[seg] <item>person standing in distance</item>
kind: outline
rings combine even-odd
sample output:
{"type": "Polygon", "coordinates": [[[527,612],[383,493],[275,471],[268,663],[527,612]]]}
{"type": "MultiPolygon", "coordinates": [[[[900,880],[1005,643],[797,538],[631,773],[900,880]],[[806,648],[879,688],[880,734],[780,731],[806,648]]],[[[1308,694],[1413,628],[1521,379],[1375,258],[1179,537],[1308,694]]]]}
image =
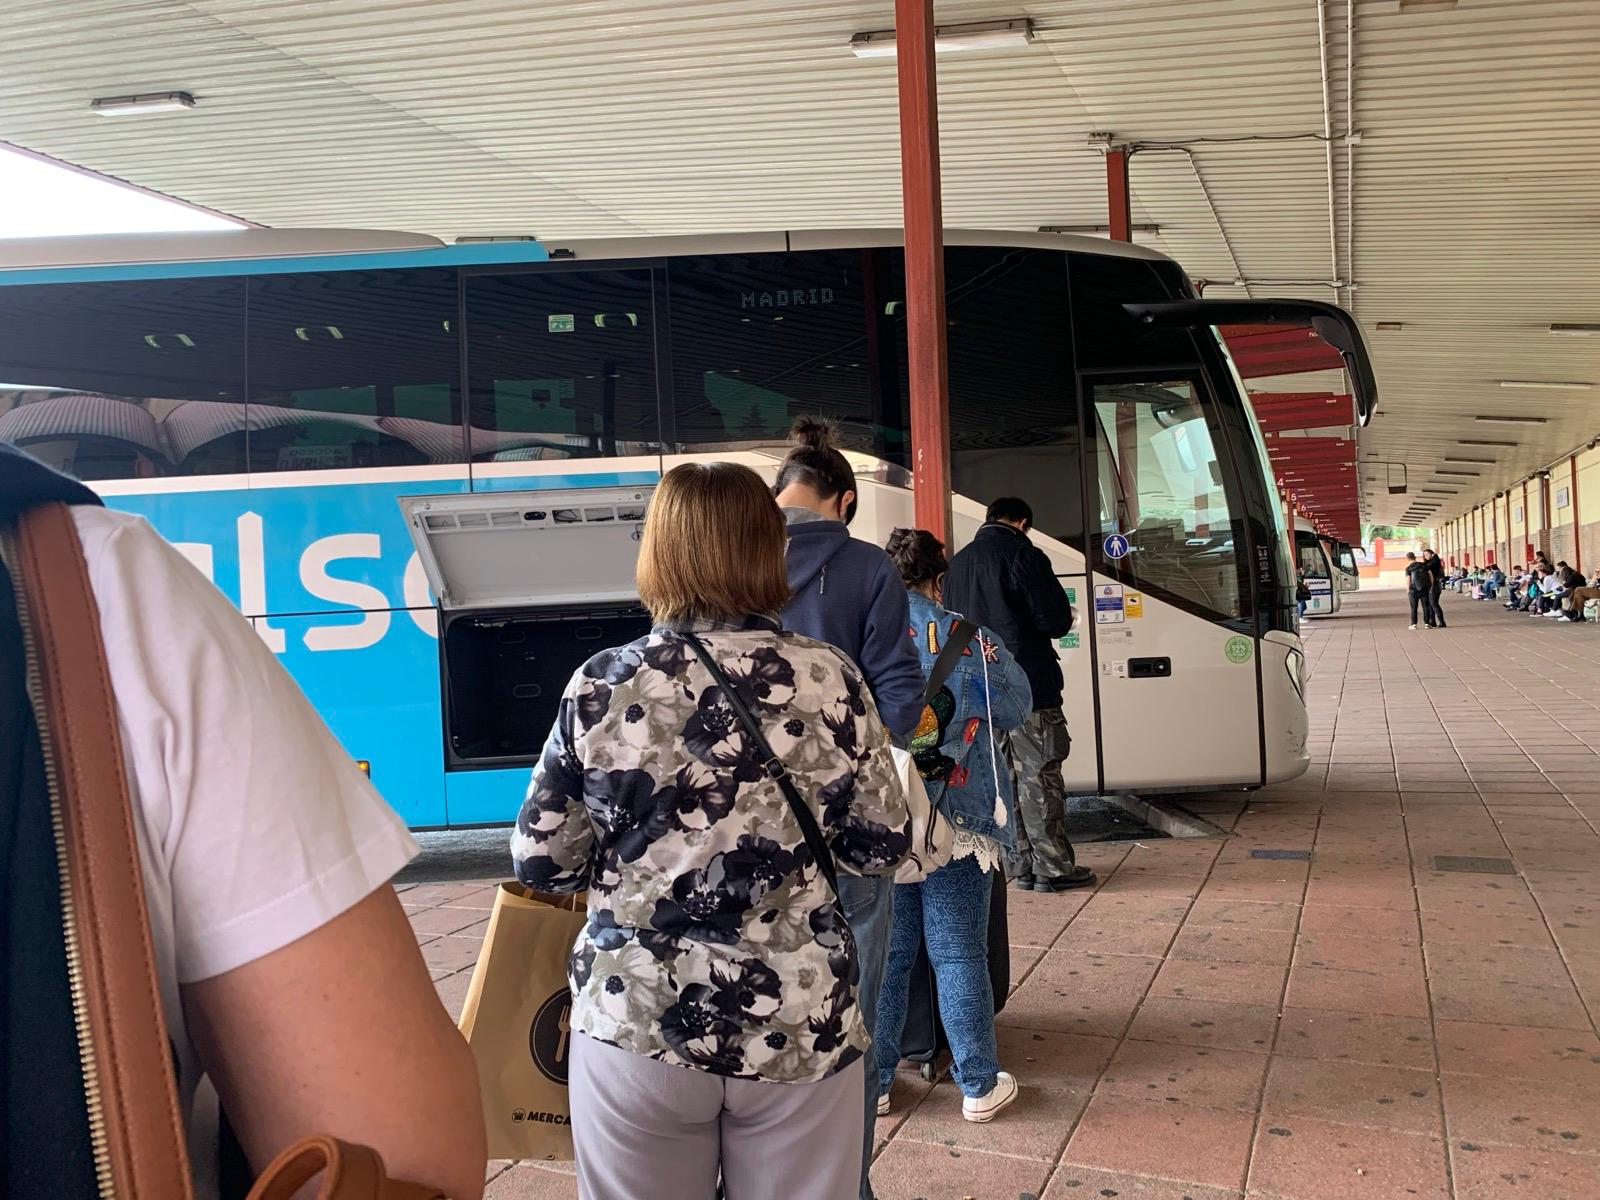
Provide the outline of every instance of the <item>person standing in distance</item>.
{"type": "Polygon", "coordinates": [[[1017,886],[1028,891],[1056,892],[1092,885],[1097,876],[1077,863],[1066,829],[1066,794],[1062,768],[1072,743],[1062,709],[1064,679],[1054,642],[1072,629],[1071,605],[1045,554],[1029,540],[1034,514],[1025,500],[1009,497],[994,501],[973,541],[952,558],[944,589],[946,607],[995,632],[1024,669],[1033,692],[1033,711],[1022,727],[1006,735],[1005,748],[1017,774],[1017,886]]]}
{"type": "Polygon", "coordinates": [[[1427,607],[1427,618],[1429,627],[1445,628],[1446,624],[1442,610],[1441,602],[1446,570],[1443,559],[1432,548],[1425,548],[1423,552],[1423,561],[1428,570],[1430,583],[1427,607]]]}
{"type": "Polygon", "coordinates": [[[1427,628],[1434,628],[1435,624],[1431,617],[1431,592],[1433,576],[1426,563],[1419,560],[1414,552],[1406,552],[1407,564],[1405,571],[1408,587],[1408,597],[1410,612],[1409,630],[1418,629],[1418,609],[1420,604],[1427,628]]]}
{"type": "MultiPolygon", "coordinates": [[[[852,537],[847,529],[856,512],[858,490],[853,468],[837,447],[832,423],[816,418],[800,418],[791,430],[792,447],[779,469],[774,494],[787,524],[786,566],[792,597],[780,616],[785,629],[836,646],[860,668],[886,728],[897,744],[905,745],[921,718],[923,675],[919,657],[909,637],[910,613],[907,590],[889,557],[880,547],[852,537]]],[[[841,876],[839,894],[857,947],[860,969],[858,1004],[869,1035],[875,1028],[893,924],[893,877],[841,876]]],[[[871,1200],[870,1166],[874,1142],[879,1082],[869,1069],[863,1087],[864,1133],[862,1151],[861,1198],[871,1200]]]]}

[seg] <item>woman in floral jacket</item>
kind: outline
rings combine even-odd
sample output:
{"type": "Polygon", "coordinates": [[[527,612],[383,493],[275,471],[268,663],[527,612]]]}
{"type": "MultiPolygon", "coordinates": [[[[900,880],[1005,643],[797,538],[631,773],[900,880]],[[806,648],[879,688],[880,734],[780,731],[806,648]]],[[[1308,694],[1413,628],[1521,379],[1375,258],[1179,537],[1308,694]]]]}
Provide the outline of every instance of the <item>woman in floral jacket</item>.
{"type": "Polygon", "coordinates": [[[758,475],[732,463],[680,465],[661,481],[648,512],[638,567],[639,593],[658,625],[646,638],[595,655],[569,683],[512,837],[517,877],[547,894],[588,890],[588,919],[568,969],[573,993],[570,1089],[580,1194],[590,1200],[711,1196],[720,1170],[730,1200],[775,1196],[839,1200],[857,1194],[860,1162],[837,1151],[862,1137],[859,1096],[866,1036],[856,1004],[857,959],[848,925],[805,843],[798,821],[729,703],[683,635],[696,634],[758,720],[768,743],[815,814],[839,870],[864,874],[890,873],[909,851],[910,818],[884,729],[858,670],[830,646],[781,631],[775,615],[787,599],[784,520],[758,475]]]}
{"type": "MultiPolygon", "coordinates": [[[[988,1123],[1018,1097],[1018,1081],[999,1067],[987,943],[991,874],[1015,846],[1017,824],[1010,776],[995,745],[999,735],[1023,724],[1033,707],[1027,674],[991,631],[980,628],[947,680],[930,699],[911,744],[912,757],[941,816],[953,823],[955,842],[953,858],[920,883],[896,887],[893,930],[875,1041],[880,1084],[879,1114],[887,1113],[907,1010],[910,978],[919,949],[925,942],[935,978],[939,1015],[954,1057],[952,1076],[964,1095],[963,1115],[969,1122],[988,1123]]],[[[928,673],[959,618],[938,602],[947,564],[943,544],[925,530],[895,530],[886,548],[911,593],[912,638],[928,673]]]]}

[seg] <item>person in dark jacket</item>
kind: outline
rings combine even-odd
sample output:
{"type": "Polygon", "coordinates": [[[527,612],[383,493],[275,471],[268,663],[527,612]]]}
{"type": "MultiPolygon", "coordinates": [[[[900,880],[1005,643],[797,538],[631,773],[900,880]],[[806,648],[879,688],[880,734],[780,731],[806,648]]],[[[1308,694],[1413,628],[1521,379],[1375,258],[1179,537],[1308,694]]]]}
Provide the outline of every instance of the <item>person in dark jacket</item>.
{"type": "Polygon", "coordinates": [[[945,606],[996,633],[1024,670],[1032,689],[1033,711],[1022,727],[1006,735],[1006,750],[1017,774],[1018,822],[1015,883],[1022,889],[1051,892],[1092,885],[1097,879],[1090,869],[1078,865],[1065,827],[1066,797],[1062,768],[1072,745],[1062,709],[1064,680],[1054,642],[1072,629],[1072,607],[1045,554],[1028,539],[1033,519],[1031,507],[1018,497],[995,500],[974,540],[952,558],[944,590],[945,606]]]}
{"type": "Polygon", "coordinates": [[[1432,574],[1426,564],[1418,559],[1414,552],[1407,552],[1408,561],[1405,571],[1408,587],[1408,597],[1410,612],[1410,630],[1418,628],[1418,610],[1420,605],[1427,628],[1434,628],[1431,611],[1431,600],[1432,574]]]}
{"type": "Polygon", "coordinates": [[[1423,561],[1428,571],[1430,583],[1428,598],[1428,619],[1429,627],[1445,628],[1446,624],[1442,610],[1441,602],[1445,579],[1446,570],[1444,562],[1437,552],[1426,547],[1423,552],[1423,561]]]}
{"type": "MultiPolygon", "coordinates": [[[[788,527],[786,561],[792,598],[781,614],[784,628],[836,646],[859,666],[888,732],[903,746],[921,720],[924,677],[920,659],[907,634],[910,627],[909,599],[898,571],[882,548],[851,537],[847,527],[855,513],[858,490],[853,468],[836,446],[832,425],[824,420],[801,418],[790,435],[794,445],[780,467],[774,492],[788,527]]],[[[857,947],[860,973],[857,1000],[868,1034],[874,1030],[893,928],[893,877],[864,877],[840,876],[840,897],[857,947]]],[[[863,1092],[865,1122],[861,1180],[861,1200],[871,1200],[870,1165],[874,1143],[879,1081],[869,1070],[863,1092]]]]}

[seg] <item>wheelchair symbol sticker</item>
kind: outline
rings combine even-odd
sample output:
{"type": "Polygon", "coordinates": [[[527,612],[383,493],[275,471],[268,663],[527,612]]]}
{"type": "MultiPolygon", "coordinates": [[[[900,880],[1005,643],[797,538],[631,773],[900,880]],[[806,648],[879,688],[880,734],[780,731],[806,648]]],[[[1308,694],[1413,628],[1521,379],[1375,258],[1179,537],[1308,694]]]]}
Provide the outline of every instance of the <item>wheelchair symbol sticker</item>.
{"type": "Polygon", "coordinates": [[[1131,550],[1127,537],[1120,534],[1114,533],[1106,536],[1103,543],[1104,554],[1108,559],[1119,560],[1127,556],[1131,550]]]}

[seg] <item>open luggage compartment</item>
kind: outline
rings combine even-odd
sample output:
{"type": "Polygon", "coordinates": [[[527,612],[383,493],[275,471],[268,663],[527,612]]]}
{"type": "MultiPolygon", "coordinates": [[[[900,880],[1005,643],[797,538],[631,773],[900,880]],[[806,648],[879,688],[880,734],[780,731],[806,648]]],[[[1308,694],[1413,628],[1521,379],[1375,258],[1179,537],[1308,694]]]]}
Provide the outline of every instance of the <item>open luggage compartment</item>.
{"type": "Polygon", "coordinates": [[[555,718],[561,694],[572,673],[598,650],[632,641],[649,631],[650,620],[639,604],[634,583],[638,546],[650,489],[609,487],[556,492],[517,492],[401,498],[400,503],[439,609],[441,687],[446,771],[535,763],[555,718]]]}

